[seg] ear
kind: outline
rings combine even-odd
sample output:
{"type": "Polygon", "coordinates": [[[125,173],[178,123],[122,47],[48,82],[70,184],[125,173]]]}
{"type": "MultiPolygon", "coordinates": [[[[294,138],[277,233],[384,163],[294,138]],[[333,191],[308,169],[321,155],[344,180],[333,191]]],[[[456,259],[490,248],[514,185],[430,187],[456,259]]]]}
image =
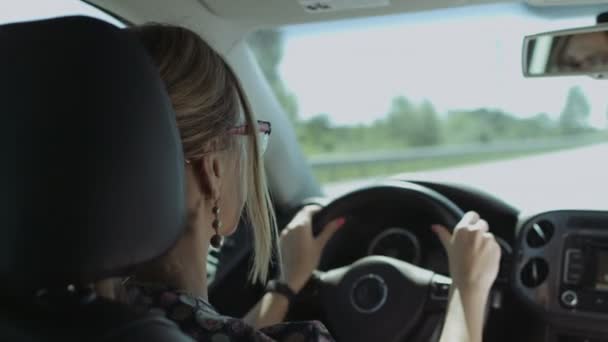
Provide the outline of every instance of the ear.
{"type": "Polygon", "coordinates": [[[209,153],[202,158],[198,172],[198,176],[202,193],[207,199],[214,200],[218,200],[221,192],[221,184],[225,177],[225,163],[222,153],[209,153]]]}

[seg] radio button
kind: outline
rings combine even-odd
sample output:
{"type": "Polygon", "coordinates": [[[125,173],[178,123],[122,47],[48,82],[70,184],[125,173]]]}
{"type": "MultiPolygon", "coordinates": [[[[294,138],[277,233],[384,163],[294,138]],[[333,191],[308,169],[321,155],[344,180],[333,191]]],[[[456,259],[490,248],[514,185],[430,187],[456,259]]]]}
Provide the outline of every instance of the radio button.
{"type": "Polygon", "coordinates": [[[569,290],[562,292],[561,299],[562,303],[567,307],[572,308],[576,307],[578,304],[578,295],[573,291],[569,290]]]}
{"type": "Polygon", "coordinates": [[[568,273],[566,280],[565,278],[565,283],[575,285],[579,283],[582,278],[582,274],[580,273],[568,273]]]}
{"type": "Polygon", "coordinates": [[[568,265],[572,265],[583,266],[584,264],[583,252],[579,249],[571,248],[566,251],[566,260],[568,265]]]}
{"type": "Polygon", "coordinates": [[[583,275],[584,269],[584,260],[582,251],[580,249],[570,248],[565,252],[565,269],[563,282],[567,284],[577,284],[581,279],[583,275]]]}
{"type": "Polygon", "coordinates": [[[579,249],[568,249],[568,251],[570,254],[570,260],[575,262],[576,261],[583,261],[583,254],[581,250],[579,249]]]}
{"type": "Polygon", "coordinates": [[[594,306],[598,309],[605,309],[607,304],[606,300],[607,299],[602,296],[599,296],[594,299],[594,306]]]}

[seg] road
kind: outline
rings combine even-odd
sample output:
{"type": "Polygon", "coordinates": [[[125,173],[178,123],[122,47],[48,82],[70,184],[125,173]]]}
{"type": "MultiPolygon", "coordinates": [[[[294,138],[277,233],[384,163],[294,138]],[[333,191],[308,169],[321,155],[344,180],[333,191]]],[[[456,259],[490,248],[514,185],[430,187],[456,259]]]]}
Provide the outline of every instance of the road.
{"type": "MultiPolygon", "coordinates": [[[[608,210],[608,142],[589,146],[531,156],[446,169],[401,174],[396,176],[400,179],[433,181],[466,184],[493,194],[524,212],[555,209],[583,209],[608,210]]],[[[361,185],[373,183],[375,179],[334,183],[325,187],[326,192],[331,195],[342,193],[361,185]]]]}

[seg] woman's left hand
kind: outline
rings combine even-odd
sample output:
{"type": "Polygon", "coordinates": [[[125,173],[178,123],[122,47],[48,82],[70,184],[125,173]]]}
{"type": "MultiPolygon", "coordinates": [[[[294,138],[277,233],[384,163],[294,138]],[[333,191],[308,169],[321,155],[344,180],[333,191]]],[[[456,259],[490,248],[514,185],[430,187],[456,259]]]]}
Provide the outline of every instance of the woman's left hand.
{"type": "Polygon", "coordinates": [[[313,271],[318,267],[323,249],[327,243],[338,229],[343,226],[345,222],[345,218],[339,218],[332,221],[324,227],[317,237],[313,236],[312,223],[312,218],[317,212],[321,210],[321,206],[311,205],[305,207],[298,212],[292,220],[281,233],[280,242],[280,248],[283,260],[283,273],[287,284],[294,292],[298,293],[305,285],[308,281],[313,271]]]}

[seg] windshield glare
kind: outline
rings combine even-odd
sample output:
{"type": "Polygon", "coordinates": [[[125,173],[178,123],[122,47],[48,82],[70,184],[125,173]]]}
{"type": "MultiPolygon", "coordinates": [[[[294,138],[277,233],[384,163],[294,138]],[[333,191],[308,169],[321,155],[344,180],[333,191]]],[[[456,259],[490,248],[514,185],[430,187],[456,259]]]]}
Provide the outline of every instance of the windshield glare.
{"type": "Polygon", "coordinates": [[[326,185],[351,180],[371,179],[407,172],[443,169],[577,148],[606,140],[608,97],[608,83],[583,77],[525,79],[522,75],[521,59],[524,36],[545,31],[593,25],[595,18],[590,16],[558,19],[536,16],[521,5],[491,5],[420,13],[356,21],[293,27],[255,32],[248,40],[264,73],[296,129],[301,146],[308,158],[319,181],[326,185]]]}

